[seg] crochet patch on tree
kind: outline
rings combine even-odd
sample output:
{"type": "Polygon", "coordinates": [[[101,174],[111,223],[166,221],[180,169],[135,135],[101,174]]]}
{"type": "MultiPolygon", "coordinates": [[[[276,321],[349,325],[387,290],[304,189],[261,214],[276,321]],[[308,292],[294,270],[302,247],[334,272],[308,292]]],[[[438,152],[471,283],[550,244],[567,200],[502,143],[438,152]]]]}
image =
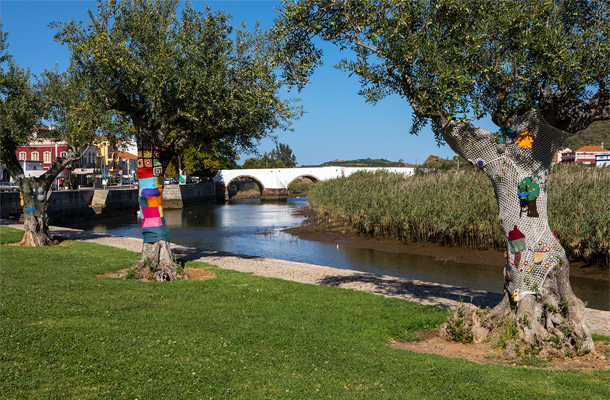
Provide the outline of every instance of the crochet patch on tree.
{"type": "Polygon", "coordinates": [[[527,216],[535,218],[539,217],[536,204],[536,200],[540,192],[540,187],[536,181],[530,177],[526,177],[520,182],[519,187],[518,195],[520,199],[521,211],[523,212],[527,212],[527,216]]]}

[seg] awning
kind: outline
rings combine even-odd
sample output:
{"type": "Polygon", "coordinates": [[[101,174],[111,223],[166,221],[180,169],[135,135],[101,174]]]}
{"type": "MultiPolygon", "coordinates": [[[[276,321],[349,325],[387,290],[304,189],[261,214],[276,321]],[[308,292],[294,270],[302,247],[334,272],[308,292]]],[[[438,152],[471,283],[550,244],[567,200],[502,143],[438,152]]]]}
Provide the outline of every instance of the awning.
{"type": "Polygon", "coordinates": [[[95,173],[95,169],[93,168],[75,168],[72,172],[72,174],[79,175],[89,174],[93,174],[95,173]]]}
{"type": "Polygon", "coordinates": [[[60,178],[60,179],[64,178],[68,178],[68,172],[66,171],[61,171],[57,176],[56,178],[60,178]]]}

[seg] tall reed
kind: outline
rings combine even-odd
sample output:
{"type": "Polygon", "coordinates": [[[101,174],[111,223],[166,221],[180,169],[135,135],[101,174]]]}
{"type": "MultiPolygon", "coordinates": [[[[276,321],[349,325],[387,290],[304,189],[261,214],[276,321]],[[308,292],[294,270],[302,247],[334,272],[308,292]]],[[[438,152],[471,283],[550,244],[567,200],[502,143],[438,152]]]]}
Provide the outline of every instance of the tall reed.
{"type": "MultiPolygon", "coordinates": [[[[401,239],[408,242],[437,243],[444,245],[484,249],[504,249],[506,243],[498,218],[498,206],[489,180],[482,172],[469,172],[458,174],[454,172],[434,173],[410,177],[381,171],[374,173],[368,172],[356,173],[349,177],[320,182],[309,190],[309,200],[312,207],[320,216],[352,227],[363,234],[401,239]]],[[[583,259],[589,262],[608,265],[610,258],[610,169],[568,166],[559,166],[554,168],[549,181],[549,224],[572,259],[583,259]]]]}

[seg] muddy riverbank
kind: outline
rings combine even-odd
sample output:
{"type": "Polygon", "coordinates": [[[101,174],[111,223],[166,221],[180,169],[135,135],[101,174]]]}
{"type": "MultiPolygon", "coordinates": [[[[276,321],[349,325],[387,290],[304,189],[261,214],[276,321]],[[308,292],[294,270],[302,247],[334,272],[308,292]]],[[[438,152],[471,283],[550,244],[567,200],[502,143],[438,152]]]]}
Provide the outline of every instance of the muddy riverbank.
{"type": "MultiPolygon", "coordinates": [[[[432,243],[408,243],[395,239],[366,236],[358,233],[353,229],[335,222],[322,220],[309,207],[305,207],[299,212],[307,218],[301,226],[286,229],[285,231],[302,239],[316,241],[334,243],[356,248],[376,250],[392,253],[399,253],[429,256],[434,257],[439,263],[447,263],[487,265],[491,268],[495,267],[499,269],[503,268],[506,262],[502,251],[494,250],[482,250],[459,247],[442,246],[432,243]]],[[[570,260],[570,277],[605,281],[610,285],[610,269],[601,267],[589,265],[581,261],[570,260]]]]}

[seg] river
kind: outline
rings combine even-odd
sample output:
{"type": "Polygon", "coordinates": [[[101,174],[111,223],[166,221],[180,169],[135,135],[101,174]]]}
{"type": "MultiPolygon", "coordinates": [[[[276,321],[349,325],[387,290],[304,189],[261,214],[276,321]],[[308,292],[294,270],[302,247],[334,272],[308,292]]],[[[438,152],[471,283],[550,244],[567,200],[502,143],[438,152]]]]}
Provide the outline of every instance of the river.
{"type": "MultiPolygon", "coordinates": [[[[324,241],[306,240],[284,232],[285,228],[299,226],[305,218],[297,211],[308,203],[305,198],[291,198],[285,203],[261,202],[257,199],[233,201],[225,204],[206,204],[182,210],[164,210],[165,219],[170,231],[171,242],[185,246],[300,262],[332,267],[453,285],[501,293],[502,287],[501,268],[484,265],[447,262],[440,262],[433,256],[367,249],[324,241]]],[[[571,277],[573,292],[592,308],[610,310],[610,295],[608,281],[571,277]]],[[[141,238],[139,217],[132,216],[75,226],[79,229],[102,232],[122,236],[141,238]]]]}

